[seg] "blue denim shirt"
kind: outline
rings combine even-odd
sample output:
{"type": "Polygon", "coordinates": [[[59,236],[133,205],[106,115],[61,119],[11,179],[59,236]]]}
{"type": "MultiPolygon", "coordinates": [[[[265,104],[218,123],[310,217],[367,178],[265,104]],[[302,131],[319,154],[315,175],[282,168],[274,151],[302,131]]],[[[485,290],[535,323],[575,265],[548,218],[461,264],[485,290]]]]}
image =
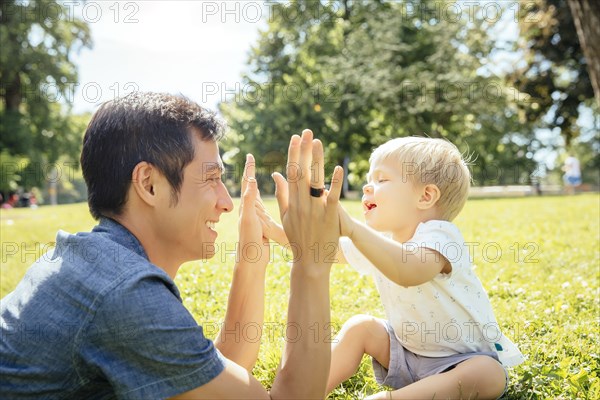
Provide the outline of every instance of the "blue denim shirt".
{"type": "Polygon", "coordinates": [[[56,247],[33,264],[15,290],[1,300],[0,329],[0,396],[13,399],[36,398],[62,399],[85,398],[103,399],[107,398],[150,399],[169,397],[203,385],[223,371],[225,360],[182,304],[178,289],[170,277],[161,269],[150,263],[140,243],[127,229],[111,219],[101,219],[100,223],[90,232],[73,235],[59,231],[56,240],[56,247]]]}

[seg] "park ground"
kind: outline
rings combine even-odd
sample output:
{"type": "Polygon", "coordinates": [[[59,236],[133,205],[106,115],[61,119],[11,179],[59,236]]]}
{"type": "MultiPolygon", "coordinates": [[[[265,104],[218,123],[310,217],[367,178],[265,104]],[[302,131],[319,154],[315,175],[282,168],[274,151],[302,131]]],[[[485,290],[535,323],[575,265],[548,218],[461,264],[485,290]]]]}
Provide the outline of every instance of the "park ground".
{"type": "MultiPolygon", "coordinates": [[[[511,383],[507,399],[600,399],[599,337],[600,299],[600,197],[597,193],[583,195],[470,200],[456,221],[470,245],[475,270],[486,288],[500,325],[506,335],[516,342],[526,357],[526,362],[510,370],[511,383]]],[[[4,296],[14,289],[29,265],[51,247],[58,229],[73,232],[90,230],[95,224],[84,203],[34,209],[2,210],[0,214],[1,263],[0,270],[0,296],[4,296]]],[[[223,317],[234,260],[233,251],[237,237],[237,211],[223,216],[219,225],[218,252],[212,260],[186,263],[176,278],[184,304],[204,327],[207,336],[215,337],[223,317]]],[[[265,318],[260,356],[254,371],[255,376],[267,386],[272,383],[284,338],[299,334],[286,329],[285,320],[289,281],[289,252],[273,244],[267,276],[265,318]]],[[[372,280],[357,273],[348,265],[334,265],[331,282],[332,329],[335,333],[350,316],[361,313],[383,317],[383,310],[372,280]]],[[[365,357],[357,375],[339,387],[330,395],[330,399],[357,398],[380,390],[373,378],[369,360],[365,357]]],[[[361,208],[359,201],[344,201],[345,207],[360,220],[361,208]]],[[[317,327],[308,333],[318,340],[332,340],[326,329],[317,327]]],[[[266,204],[273,215],[277,215],[276,201],[267,198],[266,204]]],[[[238,334],[257,336],[256,327],[249,327],[238,334]]]]}

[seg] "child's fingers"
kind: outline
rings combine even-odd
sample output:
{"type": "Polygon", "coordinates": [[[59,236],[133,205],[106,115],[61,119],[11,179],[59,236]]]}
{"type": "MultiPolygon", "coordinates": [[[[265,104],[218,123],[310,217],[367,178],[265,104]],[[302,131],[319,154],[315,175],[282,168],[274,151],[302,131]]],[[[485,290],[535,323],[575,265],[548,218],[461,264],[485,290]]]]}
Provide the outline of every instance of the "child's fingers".
{"type": "Polygon", "coordinates": [[[333,174],[330,188],[327,196],[327,200],[329,204],[336,204],[339,200],[342,188],[343,183],[344,171],[342,167],[336,166],[333,174]]]}
{"type": "Polygon", "coordinates": [[[256,200],[256,206],[262,210],[266,212],[266,209],[262,200],[260,196],[260,192],[259,190],[258,196],[256,200]]]}
{"type": "Polygon", "coordinates": [[[278,204],[281,219],[283,220],[283,217],[287,211],[288,207],[289,195],[288,183],[284,177],[280,173],[276,172],[272,176],[276,186],[276,190],[275,193],[278,204]]]}
{"type": "Polygon", "coordinates": [[[271,218],[269,214],[267,213],[265,209],[260,207],[260,206],[257,201],[255,204],[255,208],[257,216],[262,220],[266,221],[267,222],[271,220],[271,218]]]}

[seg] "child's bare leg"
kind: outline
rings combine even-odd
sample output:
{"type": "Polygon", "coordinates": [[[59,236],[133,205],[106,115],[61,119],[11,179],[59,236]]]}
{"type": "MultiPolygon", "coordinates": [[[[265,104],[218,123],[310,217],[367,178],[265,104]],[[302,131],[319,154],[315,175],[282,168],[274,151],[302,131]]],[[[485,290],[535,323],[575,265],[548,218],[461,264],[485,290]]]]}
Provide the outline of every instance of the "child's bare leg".
{"type": "MultiPolygon", "coordinates": [[[[503,367],[493,358],[486,356],[476,356],[459,364],[453,369],[447,372],[430,376],[398,390],[391,392],[391,399],[475,399],[479,400],[488,399],[497,399],[504,391],[506,384],[506,376],[503,367]]],[[[368,398],[370,399],[390,399],[390,393],[380,392],[368,398]]]]}
{"type": "Polygon", "coordinates": [[[389,364],[390,341],[388,333],[382,321],[376,318],[365,315],[356,315],[348,320],[343,326],[332,347],[331,365],[327,388],[327,394],[341,383],[351,377],[356,371],[365,353],[373,357],[386,368],[389,364]]]}

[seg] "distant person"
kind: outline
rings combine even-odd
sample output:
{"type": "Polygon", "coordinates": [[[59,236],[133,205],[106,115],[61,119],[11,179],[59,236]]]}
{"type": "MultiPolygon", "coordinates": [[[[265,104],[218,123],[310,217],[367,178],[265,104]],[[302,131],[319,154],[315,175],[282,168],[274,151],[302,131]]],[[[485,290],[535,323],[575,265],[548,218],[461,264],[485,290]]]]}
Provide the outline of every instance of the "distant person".
{"type": "Polygon", "coordinates": [[[38,204],[37,199],[34,193],[32,192],[30,192],[30,208],[34,209],[38,208],[38,204]]]}
{"type": "MultiPolygon", "coordinates": [[[[100,222],[91,232],[69,233],[58,231],[55,248],[33,264],[14,291],[2,299],[0,310],[0,394],[7,399],[43,398],[48,399],[161,399],[175,396],[187,399],[324,399],[332,349],[327,341],[316,341],[307,333],[284,343],[282,359],[269,393],[251,374],[258,356],[260,340],[243,336],[245,326],[263,327],[265,275],[270,251],[256,211],[258,194],[253,157],[248,156],[242,184],[243,194],[239,223],[238,251],[228,301],[221,309],[224,317],[222,331],[214,341],[209,340],[184,305],[174,280],[182,262],[210,258],[215,254],[216,227],[222,214],[233,211],[233,203],[222,180],[223,167],[217,142],[223,134],[223,126],[213,114],[187,99],[164,94],[136,93],[104,104],[96,111],[85,133],[81,159],[82,172],[88,188],[88,203],[92,216],[100,222]]],[[[330,326],[329,279],[331,264],[324,254],[307,257],[315,247],[339,241],[338,206],[343,170],[337,166],[330,192],[323,191],[323,145],[307,130],[291,137],[288,155],[288,181],[276,174],[277,198],[286,234],[294,243],[287,321],[303,332],[330,326]]],[[[210,277],[205,275],[200,284],[210,288],[210,277]]]]}
{"type": "MultiPolygon", "coordinates": [[[[473,270],[467,245],[458,227],[451,222],[461,211],[467,199],[471,178],[470,172],[458,149],[450,142],[440,139],[405,137],[392,140],[377,148],[371,156],[367,183],[363,188],[363,207],[366,225],[354,220],[340,207],[342,232],[340,261],[349,263],[359,271],[373,275],[386,312],[385,320],[365,315],[355,316],[345,323],[333,344],[328,392],[355,374],[364,354],[371,355],[377,381],[396,390],[374,394],[370,399],[496,399],[507,390],[508,374],[505,368],[523,362],[523,356],[515,345],[501,333],[486,292],[473,270]]],[[[282,229],[271,223],[269,230],[275,240],[285,244],[286,238],[282,229]]],[[[261,220],[270,220],[261,212],[261,220]]]]}
{"type": "Polygon", "coordinates": [[[9,193],[8,199],[2,204],[1,208],[6,209],[10,209],[14,208],[18,206],[19,199],[19,195],[18,194],[13,192],[14,193],[9,193]]]}
{"type": "Polygon", "coordinates": [[[571,195],[575,194],[576,188],[581,185],[582,181],[581,177],[581,173],[580,162],[576,157],[572,155],[568,155],[565,161],[562,169],[564,172],[563,179],[565,186],[566,192],[571,195]]]}
{"type": "Polygon", "coordinates": [[[23,192],[20,197],[19,200],[19,206],[22,207],[29,207],[31,203],[30,201],[31,197],[31,193],[29,192],[23,192]]]}

